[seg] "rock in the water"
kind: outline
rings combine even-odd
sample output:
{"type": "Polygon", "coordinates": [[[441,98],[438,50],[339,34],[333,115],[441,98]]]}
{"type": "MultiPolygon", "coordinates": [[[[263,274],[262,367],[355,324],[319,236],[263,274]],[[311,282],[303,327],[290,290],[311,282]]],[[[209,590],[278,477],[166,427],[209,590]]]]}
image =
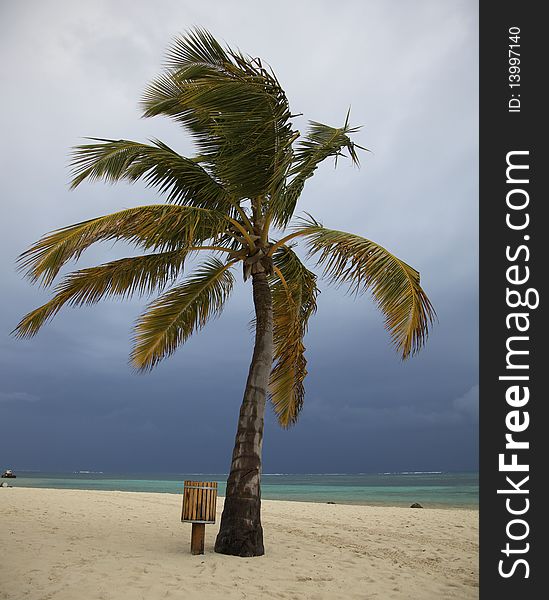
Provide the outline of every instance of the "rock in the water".
{"type": "Polygon", "coordinates": [[[417,503],[413,503],[410,507],[411,508],[423,508],[421,504],[417,503]]]}
{"type": "Polygon", "coordinates": [[[328,501],[327,504],[336,504],[336,503],[332,501],[328,501]]]}

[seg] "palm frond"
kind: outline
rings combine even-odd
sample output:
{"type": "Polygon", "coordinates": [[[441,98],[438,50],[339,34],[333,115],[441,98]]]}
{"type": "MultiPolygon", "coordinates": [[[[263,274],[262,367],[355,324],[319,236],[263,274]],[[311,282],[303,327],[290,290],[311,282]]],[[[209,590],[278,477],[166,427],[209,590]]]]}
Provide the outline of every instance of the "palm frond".
{"type": "Polygon", "coordinates": [[[85,180],[104,180],[111,183],[121,180],[133,182],[142,179],[150,186],[167,195],[167,202],[220,210],[231,210],[230,200],[224,188],[196,160],[183,157],[159,140],[153,140],[151,145],[125,140],[109,140],[92,138],[96,143],[76,146],[73,150],[71,166],[73,177],[70,188],[75,188],[85,180]]]}
{"type": "Polygon", "coordinates": [[[196,331],[202,328],[209,319],[220,314],[225,302],[233,287],[234,279],[229,269],[236,262],[223,263],[215,258],[210,258],[183,283],[165,293],[152,303],[140,318],[135,329],[135,342],[131,358],[134,365],[141,370],[151,369],[161,360],[170,355],[196,331]]]}
{"type": "Polygon", "coordinates": [[[334,283],[339,284],[348,283],[350,292],[356,294],[370,290],[378,306],[385,316],[385,326],[391,336],[394,345],[404,359],[420,350],[425,342],[431,325],[436,315],[433,307],[427,296],[421,287],[419,272],[374,242],[356,235],[340,231],[326,229],[314,221],[309,221],[307,226],[297,228],[306,238],[306,242],[310,256],[316,256],[318,265],[323,267],[325,276],[334,283]]]}
{"type": "Polygon", "coordinates": [[[285,93],[273,73],[265,68],[258,59],[245,56],[228,48],[224,49],[204,30],[197,29],[176,40],[169,52],[166,72],[149,84],[143,99],[144,116],[166,115],[185,126],[193,136],[198,146],[201,159],[232,196],[239,198],[255,198],[266,194],[280,183],[291,147],[288,142],[292,137],[289,106],[285,93]]]}
{"type": "Polygon", "coordinates": [[[303,406],[304,394],[303,382],[307,373],[306,367],[305,348],[303,341],[308,325],[309,318],[316,310],[316,298],[319,292],[316,283],[316,275],[307,269],[290,247],[284,246],[276,251],[273,257],[275,274],[271,279],[271,287],[273,302],[273,320],[274,366],[271,372],[269,387],[271,401],[275,413],[281,426],[287,428],[296,422],[303,406]]]}
{"type": "Polygon", "coordinates": [[[107,240],[124,240],[148,250],[162,251],[181,250],[225,234],[230,224],[223,213],[196,207],[173,205],[148,205],[129,209],[72,225],[47,234],[22,254],[18,260],[19,267],[34,282],[41,280],[44,285],[51,285],[62,266],[71,259],[78,259],[84,250],[94,243],[107,240]]]}
{"type": "Polygon", "coordinates": [[[96,267],[79,270],[69,274],[56,288],[54,297],[44,305],[32,311],[23,318],[12,333],[23,338],[34,336],[46,322],[55,316],[64,305],[78,306],[95,304],[105,297],[118,296],[124,298],[136,294],[143,295],[165,287],[170,280],[175,279],[183,267],[187,252],[180,251],[162,253],[119,259],[96,267]]]}
{"type": "Polygon", "coordinates": [[[183,37],[178,37],[174,40],[173,44],[167,53],[166,67],[177,71],[194,66],[200,66],[217,67],[222,69],[231,64],[230,58],[228,54],[210,32],[203,28],[197,27],[190,31],[183,37]]]}
{"type": "Polygon", "coordinates": [[[335,157],[344,156],[343,150],[347,150],[353,163],[358,165],[359,161],[356,148],[363,148],[352,141],[349,135],[357,131],[359,127],[349,127],[348,115],[345,124],[342,128],[336,128],[313,121],[309,121],[309,129],[306,135],[297,142],[295,154],[291,168],[288,173],[289,182],[282,193],[273,198],[272,204],[273,222],[280,227],[286,227],[292,217],[298,200],[303,190],[306,180],[312,176],[320,163],[329,157],[335,157]]]}

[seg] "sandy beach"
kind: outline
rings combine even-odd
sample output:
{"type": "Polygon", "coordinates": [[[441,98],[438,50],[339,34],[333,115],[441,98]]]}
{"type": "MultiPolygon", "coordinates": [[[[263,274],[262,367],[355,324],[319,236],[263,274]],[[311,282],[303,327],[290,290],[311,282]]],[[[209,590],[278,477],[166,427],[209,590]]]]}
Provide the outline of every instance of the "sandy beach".
{"type": "MultiPolygon", "coordinates": [[[[179,598],[194,599],[336,599],[466,599],[478,597],[478,511],[461,509],[418,509],[275,501],[262,501],[266,556],[248,559],[214,554],[213,547],[218,524],[207,526],[205,556],[192,556],[189,551],[191,525],[180,523],[181,497],[173,494],[16,488],[0,488],[0,599],[118,600],[179,598]]],[[[222,508],[222,499],[218,500],[218,518],[222,508]]]]}

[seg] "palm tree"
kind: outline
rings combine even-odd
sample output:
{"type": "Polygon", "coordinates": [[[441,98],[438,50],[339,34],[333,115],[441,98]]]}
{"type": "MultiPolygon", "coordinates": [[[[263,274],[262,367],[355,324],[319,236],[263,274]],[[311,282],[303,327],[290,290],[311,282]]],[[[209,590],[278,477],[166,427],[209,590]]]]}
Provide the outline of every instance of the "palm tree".
{"type": "Polygon", "coordinates": [[[317,279],[296,254],[292,245],[301,239],[329,282],[349,285],[350,292],[370,291],[385,317],[385,325],[403,359],[418,351],[424,342],[435,312],[420,285],[419,273],[375,242],[350,233],[328,229],[311,217],[291,220],[304,185],[324,159],[343,156],[345,149],[353,162],[358,165],[357,146],[348,136],[357,130],[346,122],[340,129],[312,121],[305,136],[293,128],[287,98],[274,73],[259,60],[222,46],[205,29],[195,29],[176,39],[168,53],[165,71],[147,87],[142,101],[145,116],[167,115],[189,131],[199,151],[193,158],[184,157],[157,139],[148,144],[124,140],[95,139],[74,149],[72,189],[85,180],[143,181],[166,196],[167,203],[132,208],[65,227],[46,235],[21,255],[18,262],[31,280],[50,286],[63,266],[97,241],[122,240],[144,250],[143,254],[72,272],[59,282],[50,301],[23,317],[14,332],[21,337],[31,337],[66,304],[73,306],[93,304],[106,297],[161,292],[137,321],[131,361],[141,371],[151,369],[221,311],[234,285],[233,269],[241,263],[244,281],[251,277],[255,312],[255,344],[239,418],[220,529],[215,546],[216,552],[244,556],[264,554],[260,509],[260,476],[265,404],[268,395],[281,427],[294,425],[303,406],[306,366],[303,340],[310,316],[316,311],[317,279]],[[209,254],[190,276],[180,280],[187,258],[209,254]]]}

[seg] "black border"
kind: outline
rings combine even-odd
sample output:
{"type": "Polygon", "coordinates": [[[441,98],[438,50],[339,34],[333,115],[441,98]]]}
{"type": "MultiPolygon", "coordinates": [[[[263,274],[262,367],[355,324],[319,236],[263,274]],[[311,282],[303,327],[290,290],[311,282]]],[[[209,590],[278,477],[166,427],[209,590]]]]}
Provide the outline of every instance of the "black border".
{"type": "Polygon", "coordinates": [[[542,463],[545,452],[543,441],[549,436],[549,427],[544,418],[544,408],[548,399],[543,384],[549,347],[543,340],[548,332],[545,316],[545,259],[549,254],[545,240],[549,235],[542,217],[543,205],[548,201],[545,182],[549,169],[544,131],[548,130],[546,94],[541,90],[547,77],[545,61],[549,28],[541,16],[542,3],[526,0],[489,2],[482,0],[480,4],[480,327],[480,598],[525,599],[546,597],[543,584],[545,573],[549,574],[549,565],[545,566],[547,530],[543,514],[549,510],[549,497],[542,497],[541,488],[547,475],[542,463]],[[537,288],[541,303],[535,310],[521,309],[529,312],[530,322],[528,349],[530,399],[525,409],[529,411],[530,425],[521,438],[529,441],[530,449],[520,451],[521,460],[529,463],[528,484],[530,507],[524,518],[531,528],[525,541],[530,544],[528,552],[514,556],[528,560],[529,578],[524,577],[526,569],[518,565],[513,576],[504,579],[498,572],[499,560],[505,559],[505,571],[513,562],[501,552],[507,542],[506,525],[513,516],[508,513],[505,504],[506,496],[496,492],[509,486],[504,479],[507,474],[498,472],[498,455],[505,451],[506,416],[510,408],[504,396],[509,382],[497,380],[506,373],[506,342],[509,335],[505,319],[511,310],[506,304],[506,271],[510,264],[506,257],[506,246],[516,247],[523,242],[524,234],[529,235],[529,261],[530,279],[524,287],[537,288]],[[527,210],[530,217],[528,231],[513,231],[506,226],[506,196],[510,188],[506,181],[506,154],[516,150],[528,150],[529,182],[527,188],[530,200],[527,210]],[[509,88],[509,27],[520,27],[520,88],[509,88]],[[521,112],[509,112],[507,105],[512,93],[520,94],[521,112]]]}

